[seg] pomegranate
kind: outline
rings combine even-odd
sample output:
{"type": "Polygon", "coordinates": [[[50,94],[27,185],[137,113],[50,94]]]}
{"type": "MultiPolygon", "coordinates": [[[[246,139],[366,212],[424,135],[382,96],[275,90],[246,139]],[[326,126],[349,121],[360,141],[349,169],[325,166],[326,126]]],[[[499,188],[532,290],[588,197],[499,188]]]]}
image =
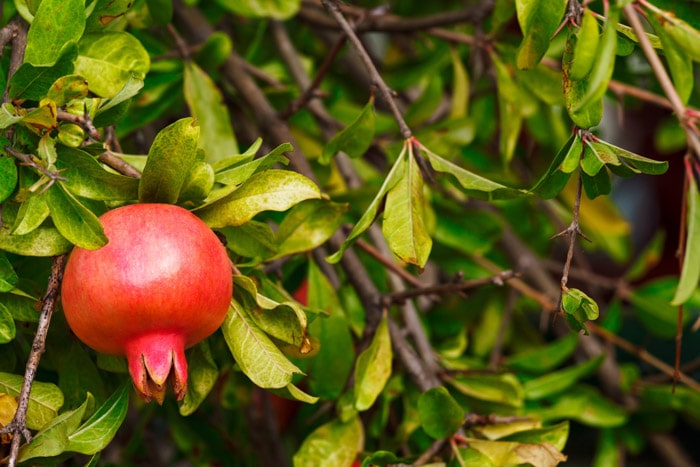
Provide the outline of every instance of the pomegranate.
{"type": "Polygon", "coordinates": [[[89,250],[75,247],[66,265],[62,287],[62,305],[68,324],[80,340],[97,351],[109,354],[126,356],[130,374],[137,392],[142,399],[162,403],[169,380],[178,401],[184,397],[187,387],[187,366],[184,350],[208,337],[221,325],[227,313],[232,293],[232,270],[225,248],[205,223],[184,208],[166,204],[135,204],[113,209],[100,218],[109,242],[98,250],[89,250]]]}

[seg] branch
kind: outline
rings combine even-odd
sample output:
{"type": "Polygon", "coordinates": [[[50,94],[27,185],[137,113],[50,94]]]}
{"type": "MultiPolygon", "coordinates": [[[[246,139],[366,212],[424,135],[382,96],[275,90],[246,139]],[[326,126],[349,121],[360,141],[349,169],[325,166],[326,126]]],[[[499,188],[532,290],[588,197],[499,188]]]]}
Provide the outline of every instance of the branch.
{"type": "Polygon", "coordinates": [[[654,49],[634,8],[633,4],[629,3],[624,8],[624,12],[639,41],[640,46],[657,78],[681,124],[685,131],[689,147],[692,149],[696,157],[700,157],[700,140],[692,127],[688,125],[686,118],[687,116],[687,110],[674,86],[672,81],[658,55],[654,49]]]}
{"type": "Polygon", "coordinates": [[[26,419],[32,384],[34,380],[41,356],[45,350],[45,345],[52,314],[55,309],[66,260],[66,255],[61,255],[53,259],[47,290],[42,300],[42,309],[39,319],[36,335],[33,342],[27,363],[22,387],[20,392],[17,410],[12,421],[5,428],[0,429],[0,433],[9,433],[13,435],[10,454],[8,461],[8,467],[16,466],[22,436],[29,443],[32,437],[26,426],[26,419]]]}
{"type": "Polygon", "coordinates": [[[123,175],[134,178],[141,178],[141,173],[137,169],[119,157],[110,150],[107,150],[99,155],[98,160],[123,175]]]}
{"type": "Polygon", "coordinates": [[[400,129],[400,131],[404,139],[408,139],[412,138],[413,134],[405,121],[394,100],[393,93],[381,76],[373,62],[353,28],[344,16],[335,0],[322,0],[322,3],[338,23],[345,33],[348,39],[352,44],[366,68],[374,85],[378,87],[379,91],[390,110],[400,129]]]}
{"type": "MultiPolygon", "coordinates": [[[[15,158],[21,161],[22,165],[28,166],[33,168],[43,175],[48,178],[48,185],[43,188],[42,192],[46,191],[49,188],[57,181],[67,181],[69,180],[60,175],[61,171],[66,169],[56,170],[51,170],[38,163],[33,155],[20,152],[10,146],[5,146],[5,151],[15,158]]],[[[38,187],[47,181],[43,179],[33,186],[38,187]]]]}
{"type": "Polygon", "coordinates": [[[56,117],[58,121],[63,121],[76,124],[82,128],[87,133],[89,137],[96,141],[100,141],[101,136],[87,113],[83,115],[78,115],[72,114],[63,110],[58,110],[56,117]]]}
{"type": "Polygon", "coordinates": [[[27,24],[20,15],[16,17],[0,30],[0,54],[5,45],[11,44],[12,48],[7,77],[7,85],[2,98],[2,102],[9,102],[9,84],[11,78],[24,61],[24,57],[27,41],[27,24]]]}
{"type": "Polygon", "coordinates": [[[507,270],[495,275],[496,276],[481,279],[467,280],[460,282],[453,282],[428,286],[423,286],[418,288],[385,294],[382,300],[384,306],[389,306],[393,304],[402,304],[408,299],[426,295],[431,295],[436,294],[440,295],[447,294],[454,294],[488,285],[493,285],[502,286],[507,281],[515,276],[514,271],[507,270]]]}

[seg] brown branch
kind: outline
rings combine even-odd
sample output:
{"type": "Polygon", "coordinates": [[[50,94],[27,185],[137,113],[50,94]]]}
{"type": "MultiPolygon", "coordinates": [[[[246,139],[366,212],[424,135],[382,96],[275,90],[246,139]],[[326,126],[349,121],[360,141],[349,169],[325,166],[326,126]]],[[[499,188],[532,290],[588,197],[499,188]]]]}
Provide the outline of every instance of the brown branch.
{"type": "Polygon", "coordinates": [[[414,287],[419,288],[425,285],[417,278],[398,265],[388,257],[384,255],[376,248],[369,243],[359,238],[355,243],[355,245],[368,254],[374,259],[379,262],[389,270],[414,287]]]}
{"type": "Polygon", "coordinates": [[[439,295],[454,294],[488,285],[494,285],[501,286],[516,275],[512,271],[506,270],[492,277],[440,284],[427,286],[423,286],[419,288],[385,294],[382,300],[383,306],[389,307],[393,304],[402,304],[408,299],[426,295],[431,295],[435,294],[439,295]]]}
{"type": "Polygon", "coordinates": [[[19,396],[18,407],[13,419],[8,425],[1,429],[0,433],[9,433],[13,435],[10,454],[8,460],[8,466],[12,467],[16,465],[22,437],[29,443],[32,437],[26,425],[26,419],[31,389],[41,357],[45,349],[46,339],[52,315],[56,306],[64,271],[66,255],[61,255],[53,259],[47,290],[42,300],[42,310],[40,315],[36,333],[27,362],[23,384],[19,396]]]}
{"type": "Polygon", "coordinates": [[[27,24],[21,16],[16,17],[0,30],[0,55],[6,44],[11,44],[12,48],[7,77],[7,85],[2,98],[3,103],[9,101],[9,87],[10,79],[23,63],[25,51],[27,43],[27,32],[28,28],[27,24]]]}
{"type": "MultiPolygon", "coordinates": [[[[20,161],[22,165],[31,167],[43,175],[48,178],[48,185],[43,188],[42,192],[48,189],[57,181],[67,181],[68,179],[60,175],[61,171],[65,169],[57,170],[51,170],[45,167],[36,161],[34,155],[23,153],[9,146],[7,146],[3,149],[9,154],[20,161]]],[[[47,181],[44,178],[42,182],[47,181]]]]}
{"type": "MultiPolygon", "coordinates": [[[[412,33],[418,31],[466,23],[479,24],[493,11],[494,1],[487,0],[463,9],[412,18],[405,18],[389,14],[377,14],[370,10],[346,5],[339,6],[341,11],[362,19],[357,26],[357,32],[369,32],[376,31],[400,33],[412,33]]],[[[337,23],[330,21],[323,15],[319,13],[315,2],[304,1],[303,6],[299,13],[299,17],[303,20],[318,26],[330,29],[337,29],[337,23]]]]}
{"type": "Polygon", "coordinates": [[[434,374],[426,370],[425,362],[418,356],[407,341],[398,325],[391,319],[389,319],[389,329],[393,348],[401,362],[413,381],[421,392],[427,391],[427,390],[441,385],[439,378],[434,374]]]}
{"type": "Polygon", "coordinates": [[[76,124],[82,128],[87,133],[89,137],[96,141],[100,141],[101,136],[97,129],[94,125],[91,118],[87,114],[81,115],[76,115],[59,109],[56,116],[57,120],[76,124]]]}
{"type": "Polygon", "coordinates": [[[134,178],[141,178],[141,173],[137,169],[119,157],[110,150],[107,150],[98,156],[98,160],[123,175],[134,178]]]}

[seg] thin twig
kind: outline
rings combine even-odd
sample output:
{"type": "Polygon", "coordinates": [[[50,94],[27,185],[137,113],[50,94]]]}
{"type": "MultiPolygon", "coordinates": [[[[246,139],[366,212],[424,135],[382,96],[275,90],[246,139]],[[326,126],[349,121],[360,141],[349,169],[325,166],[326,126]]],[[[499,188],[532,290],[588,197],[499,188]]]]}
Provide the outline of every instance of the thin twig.
{"type": "Polygon", "coordinates": [[[23,384],[19,396],[18,407],[13,419],[8,425],[1,429],[0,433],[9,433],[13,435],[10,454],[8,460],[8,466],[12,467],[16,465],[22,437],[29,443],[32,437],[26,425],[26,421],[31,389],[41,357],[45,349],[46,339],[53,311],[55,310],[66,259],[66,255],[61,255],[53,259],[47,290],[42,300],[42,309],[39,319],[37,330],[27,362],[23,384]]]}
{"type": "Polygon", "coordinates": [[[379,262],[389,270],[414,287],[421,288],[419,287],[424,287],[424,283],[401,267],[389,258],[381,253],[379,250],[369,243],[359,238],[355,243],[356,246],[367,253],[374,259],[379,262]]]}
{"type": "Polygon", "coordinates": [[[100,141],[101,136],[88,114],[80,115],[76,115],[59,109],[56,116],[57,120],[76,124],[82,128],[87,133],[89,137],[96,141],[100,141]]]}
{"type": "Polygon", "coordinates": [[[384,306],[389,306],[393,304],[400,304],[411,298],[420,296],[438,294],[436,295],[454,294],[468,290],[478,288],[487,285],[494,285],[501,286],[516,275],[512,271],[506,270],[492,277],[440,284],[427,286],[423,286],[419,288],[390,293],[385,295],[382,300],[384,306]]]}
{"type": "Polygon", "coordinates": [[[400,132],[404,139],[408,139],[412,138],[413,134],[404,119],[402,114],[398,108],[394,99],[393,93],[384,80],[378,71],[371,58],[351,25],[344,16],[335,0],[322,0],[323,4],[343,30],[365,66],[373,84],[378,88],[383,99],[389,108],[395,120],[399,126],[400,132]]]}
{"type": "Polygon", "coordinates": [[[65,169],[57,170],[51,170],[45,167],[36,161],[34,155],[23,153],[10,146],[6,146],[4,149],[9,154],[20,161],[22,165],[28,166],[33,168],[48,178],[49,181],[47,186],[42,191],[42,192],[51,187],[56,181],[68,181],[68,179],[59,174],[65,169]]]}

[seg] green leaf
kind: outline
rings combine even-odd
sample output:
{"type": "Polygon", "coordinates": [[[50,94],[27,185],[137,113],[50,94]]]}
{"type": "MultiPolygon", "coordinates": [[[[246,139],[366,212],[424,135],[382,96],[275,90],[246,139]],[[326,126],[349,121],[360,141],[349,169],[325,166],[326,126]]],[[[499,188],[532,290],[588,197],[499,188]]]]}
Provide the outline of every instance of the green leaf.
{"type": "Polygon", "coordinates": [[[325,243],[340,226],[343,220],[343,214],[347,209],[347,205],[333,203],[324,199],[310,199],[302,202],[293,207],[280,224],[277,231],[277,253],[274,257],[279,257],[310,250],[325,243]]]}
{"type": "Polygon", "coordinates": [[[383,390],[392,373],[392,363],[393,355],[387,317],[385,316],[377,328],[369,347],[358,356],[354,372],[354,406],[359,411],[364,411],[370,408],[383,390]]]}
{"type": "Polygon", "coordinates": [[[592,177],[596,175],[607,165],[620,165],[620,162],[614,153],[605,150],[605,146],[594,142],[586,141],[583,157],[581,160],[580,165],[584,173],[592,177]]]}
{"type": "Polygon", "coordinates": [[[687,192],[687,207],[686,220],[687,228],[685,236],[686,240],[682,271],[679,281],[678,287],[671,303],[673,305],[680,305],[686,302],[697,289],[700,278],[700,247],[700,234],[698,229],[700,229],[700,196],[697,185],[692,179],[689,184],[689,189],[687,192]]]}
{"type": "Polygon", "coordinates": [[[36,66],[51,66],[55,64],[67,47],[79,40],[83,33],[85,26],[84,0],[46,0],[41,2],[27,34],[27,45],[25,51],[24,62],[36,66]]]}
{"type": "Polygon", "coordinates": [[[524,37],[519,49],[517,59],[518,68],[527,69],[535,67],[540,61],[549,47],[550,39],[556,31],[562,20],[567,4],[567,0],[515,0],[517,16],[524,37]]]}
{"type": "Polygon", "coordinates": [[[96,0],[93,11],[88,17],[86,23],[86,30],[92,32],[100,32],[114,21],[123,17],[129,10],[133,4],[133,0],[96,0]]]}
{"type": "Polygon", "coordinates": [[[24,201],[21,204],[11,230],[11,233],[18,236],[28,234],[40,226],[49,215],[50,211],[46,201],[46,197],[41,194],[34,194],[24,201]]]}
{"type": "Polygon", "coordinates": [[[462,61],[459,53],[457,47],[452,47],[450,51],[451,55],[453,72],[452,79],[453,85],[451,101],[450,115],[449,119],[461,119],[467,117],[469,109],[469,100],[470,84],[468,72],[462,61]]]}
{"type": "Polygon", "coordinates": [[[205,399],[213,388],[219,375],[219,370],[213,358],[208,342],[205,340],[187,351],[186,359],[188,363],[188,378],[187,391],[183,400],[179,402],[178,406],[180,415],[187,416],[195,412],[205,399]]]}
{"type": "Polygon", "coordinates": [[[292,377],[295,373],[301,373],[301,370],[288,360],[257,325],[246,310],[236,301],[232,300],[228,315],[222,325],[222,329],[225,339],[232,354],[240,368],[253,383],[262,388],[282,388],[291,383],[292,377]]]}
{"type": "Polygon", "coordinates": [[[599,309],[597,303],[581,290],[574,288],[568,288],[562,296],[562,307],[566,315],[567,320],[574,330],[586,330],[585,323],[590,320],[594,320],[598,318],[599,314],[599,309]]]}
{"type": "Polygon", "coordinates": [[[620,12],[618,8],[611,5],[606,22],[605,22],[596,53],[596,60],[594,66],[586,80],[586,90],[573,106],[571,111],[575,114],[582,111],[592,105],[601,100],[606,91],[614,70],[615,60],[617,48],[617,34],[616,27],[618,23],[620,12]]]}
{"type": "Polygon", "coordinates": [[[494,54],[491,54],[496,76],[498,91],[499,146],[499,150],[502,158],[505,164],[509,163],[514,155],[517,142],[519,138],[523,120],[523,110],[522,112],[524,93],[521,88],[516,84],[510,67],[494,54]]]}
{"type": "Polygon", "coordinates": [[[206,158],[206,162],[213,163],[231,155],[238,154],[238,145],[232,128],[228,108],[224,105],[222,95],[213,80],[194,62],[188,62],[184,69],[184,91],[185,99],[193,117],[199,122],[201,129],[201,135],[198,147],[204,150],[206,158]]]}
{"type": "Polygon", "coordinates": [[[411,145],[408,152],[408,160],[404,167],[404,174],[394,186],[387,193],[383,217],[382,230],[393,253],[404,262],[417,265],[422,269],[427,262],[432,246],[432,239],[427,231],[426,220],[426,202],[424,198],[424,182],[411,145]]]}
{"type": "Polygon", "coordinates": [[[103,168],[101,164],[86,152],[76,148],[70,148],[59,144],[56,148],[58,156],[57,168],[66,170],[61,174],[69,180],[62,183],[72,193],[78,196],[90,199],[119,201],[124,200],[134,200],[138,198],[139,180],[110,172],[103,168]]]}
{"type": "Polygon", "coordinates": [[[64,106],[74,99],[84,99],[88,94],[88,84],[84,77],[77,75],[66,75],[68,76],[63,76],[55,81],[48,90],[45,98],[51,100],[59,107],[64,106]]]}
{"type": "Polygon", "coordinates": [[[578,133],[569,137],[569,139],[554,157],[546,172],[540,178],[530,190],[532,192],[544,199],[550,199],[558,195],[565,187],[570,177],[570,172],[567,172],[561,168],[566,162],[566,169],[570,169],[571,160],[576,158],[576,167],[581,156],[581,142],[578,133]]]}
{"type": "Polygon", "coordinates": [[[106,244],[108,240],[97,216],[85,206],[59,182],[47,190],[47,203],[51,213],[51,217],[58,231],[68,240],[72,243],[83,248],[92,250],[97,249],[106,244]]]}
{"type": "Polygon", "coordinates": [[[127,32],[115,31],[105,31],[98,33],[86,34],[79,43],[79,54],[75,62],[75,73],[85,77],[88,81],[90,90],[101,97],[112,98],[118,94],[133,77],[138,80],[143,80],[150,67],[150,57],[140,41],[127,32]]]}
{"type": "Polygon", "coordinates": [[[239,255],[248,258],[257,258],[266,259],[273,256],[277,252],[277,247],[274,233],[268,224],[251,220],[239,226],[232,226],[223,228],[219,231],[226,237],[227,243],[227,248],[239,255]]]}
{"type": "Polygon", "coordinates": [[[606,356],[602,354],[597,357],[589,360],[581,364],[573,366],[557,371],[553,371],[540,377],[525,382],[523,386],[524,390],[525,398],[529,400],[536,400],[548,397],[561,392],[569,388],[579,380],[590,375],[599,368],[606,356]]]}
{"type": "Polygon", "coordinates": [[[665,26],[666,20],[662,17],[652,14],[646,16],[646,18],[652,26],[654,30],[658,35],[660,41],[663,48],[664,56],[668,65],[673,81],[674,86],[682,102],[686,106],[692,93],[694,85],[694,80],[693,61],[691,56],[681,47],[676,42],[666,31],[665,26]]]}
{"type": "Polygon", "coordinates": [[[475,449],[485,455],[498,466],[521,465],[535,465],[539,467],[554,467],[567,460],[567,456],[564,455],[552,445],[548,443],[526,443],[499,441],[492,441],[469,438],[465,440],[471,448],[475,449]]]}
{"type": "Polygon", "coordinates": [[[417,127],[424,124],[434,115],[438,108],[443,97],[443,80],[440,73],[429,73],[419,78],[419,88],[422,90],[420,96],[411,103],[406,112],[404,117],[409,127],[417,127]]]}
{"type": "Polygon", "coordinates": [[[374,104],[373,99],[370,99],[353,122],[344,129],[338,133],[324,146],[322,155],[318,162],[327,165],[338,152],[342,151],[352,158],[357,158],[362,157],[372,144],[375,132],[375,121],[374,104]]]}
{"type": "Polygon", "coordinates": [[[69,251],[72,245],[65,237],[61,235],[57,229],[52,227],[39,227],[24,235],[12,235],[8,229],[0,229],[0,250],[25,256],[31,256],[44,257],[60,255],[69,251]]]}
{"type": "Polygon", "coordinates": [[[178,199],[178,203],[191,202],[198,202],[203,200],[208,196],[215,184],[215,174],[213,168],[209,163],[202,161],[196,161],[192,167],[183,183],[178,199]]]}
{"type": "Polygon", "coordinates": [[[567,420],[555,425],[517,432],[500,439],[504,441],[514,441],[524,443],[548,443],[552,445],[560,451],[564,449],[569,433],[570,424],[567,420]]]}
{"type": "Polygon", "coordinates": [[[404,171],[404,167],[408,143],[404,143],[403,149],[384,180],[377,194],[361,217],[355,225],[350,233],[337,252],[328,257],[327,261],[334,264],[340,261],[345,250],[351,245],[354,240],[365,232],[373,223],[378,213],[383,200],[388,191],[394,187],[399,181],[403,175],[404,171]]]}
{"type": "Polygon", "coordinates": [[[76,44],[72,44],[64,48],[61,55],[54,65],[46,66],[35,66],[29,63],[22,64],[15,74],[11,78],[9,84],[9,94],[12,99],[24,99],[38,101],[44,98],[48,90],[55,81],[61,77],[72,73],[74,68],[74,62],[78,53],[78,49],[76,44]]]}
{"type": "Polygon", "coordinates": [[[467,466],[472,467],[496,467],[496,463],[495,465],[488,456],[473,448],[468,448],[458,447],[456,450],[456,454],[450,461],[447,467],[463,467],[467,466]]]}
{"type": "Polygon", "coordinates": [[[520,353],[508,358],[507,362],[508,366],[516,370],[537,373],[545,373],[557,367],[569,358],[578,346],[578,334],[571,333],[547,345],[542,346],[520,353]]]}
{"type": "Polygon", "coordinates": [[[657,18],[670,38],[676,43],[683,53],[687,55],[695,61],[700,63],[700,32],[684,21],[668,11],[660,11],[657,18]]]}
{"type": "Polygon", "coordinates": [[[317,186],[309,179],[295,172],[272,169],[254,175],[250,178],[231,194],[195,212],[209,225],[213,228],[240,225],[250,220],[257,214],[264,211],[284,211],[304,200],[316,198],[320,198],[320,192],[317,186]]]}
{"type": "Polygon", "coordinates": [[[92,415],[89,419],[82,424],[78,429],[69,435],[67,450],[89,455],[94,454],[105,448],[114,437],[117,431],[125,419],[128,407],[130,384],[122,384],[92,415]]]}
{"type": "Polygon", "coordinates": [[[0,292],[8,292],[15,288],[18,282],[19,278],[12,265],[5,254],[0,252],[0,292]]]}
{"type": "Polygon", "coordinates": [[[226,9],[236,14],[247,17],[258,18],[269,18],[279,20],[284,20],[290,18],[296,14],[300,7],[301,0],[217,0],[217,3],[226,9]]]}
{"type": "Polygon", "coordinates": [[[522,386],[519,380],[512,374],[505,373],[498,375],[490,375],[486,374],[478,375],[463,375],[457,376],[449,381],[452,386],[461,393],[473,398],[480,400],[504,404],[511,407],[522,407],[524,395],[522,386]]]}
{"type": "MultiPolygon", "coordinates": [[[[332,400],[338,398],[344,389],[349,375],[352,370],[355,356],[352,337],[346,318],[340,314],[337,307],[329,317],[320,317],[312,322],[309,327],[309,334],[319,339],[321,350],[310,361],[310,365],[308,369],[309,379],[309,388],[311,392],[326,400],[332,400]]],[[[313,279],[310,273],[309,284],[309,306],[317,308],[320,304],[313,299],[314,295],[319,294],[316,284],[320,278],[313,279]]]]}
{"type": "Polygon", "coordinates": [[[499,199],[510,198],[524,195],[526,192],[522,190],[511,188],[483,177],[467,170],[439,156],[420,144],[418,146],[423,154],[425,154],[432,168],[438,172],[451,175],[454,179],[454,185],[467,194],[478,198],[493,199],[499,199]]]}
{"type": "Polygon", "coordinates": [[[614,159],[618,159],[627,167],[636,173],[642,173],[650,175],[659,175],[665,173],[668,169],[669,165],[667,161],[659,161],[641,156],[624,149],[603,141],[590,142],[590,145],[611,169],[615,171],[615,163],[614,159]]]}
{"type": "MultiPolygon", "coordinates": [[[[51,383],[40,382],[35,380],[32,385],[27,415],[27,428],[34,430],[39,430],[52,420],[56,418],[58,409],[62,407],[64,400],[63,395],[58,387],[51,383]]],[[[0,372],[0,391],[15,396],[19,395],[24,380],[23,376],[0,372]]]]}
{"type": "Polygon", "coordinates": [[[600,38],[600,34],[597,21],[595,17],[589,8],[585,8],[582,15],[581,26],[574,29],[573,33],[568,36],[567,40],[572,42],[571,64],[568,68],[568,78],[574,81],[579,81],[584,79],[592,70],[596,60],[596,54],[600,38]]]}
{"type": "Polygon", "coordinates": [[[0,344],[5,344],[14,340],[16,333],[16,329],[13,315],[9,311],[4,304],[0,303],[0,344]]]}
{"type": "Polygon", "coordinates": [[[14,158],[6,154],[4,150],[0,147],[0,203],[4,202],[14,191],[17,184],[18,171],[14,158]]]}
{"type": "Polygon", "coordinates": [[[418,400],[418,410],[422,427],[427,434],[435,439],[441,439],[451,437],[463,424],[465,419],[465,415],[464,411],[457,401],[451,396],[445,387],[441,386],[430,389],[422,394],[418,400]]]}
{"type": "Polygon", "coordinates": [[[200,133],[200,128],[192,118],[183,118],[169,125],[158,133],[149,151],[147,162],[140,180],[138,193],[140,202],[163,203],[173,204],[177,201],[188,174],[196,161],[197,155],[196,150],[200,133]]]}
{"type": "Polygon", "coordinates": [[[258,292],[256,284],[248,277],[240,275],[234,277],[234,297],[246,311],[248,317],[252,318],[259,329],[279,341],[295,346],[302,355],[310,351],[307,333],[307,317],[303,310],[294,302],[288,300],[281,303],[258,292]]]}
{"type": "Polygon", "coordinates": [[[326,423],[317,428],[306,438],[293,457],[293,467],[312,467],[321,465],[336,466],[350,466],[364,447],[364,430],[360,418],[356,415],[346,421],[336,419],[326,423]]]}
{"type": "Polygon", "coordinates": [[[76,409],[62,413],[41,429],[41,431],[33,438],[32,442],[27,444],[20,450],[19,461],[22,462],[37,457],[54,457],[66,451],[69,443],[68,439],[68,435],[77,429],[89,405],[94,405],[94,398],[89,392],[84,403],[76,409]]]}
{"type": "Polygon", "coordinates": [[[610,193],[612,188],[610,177],[607,170],[601,170],[594,176],[590,176],[584,172],[581,173],[582,181],[584,190],[589,199],[594,199],[598,196],[602,195],[606,195],[610,193]]]}

